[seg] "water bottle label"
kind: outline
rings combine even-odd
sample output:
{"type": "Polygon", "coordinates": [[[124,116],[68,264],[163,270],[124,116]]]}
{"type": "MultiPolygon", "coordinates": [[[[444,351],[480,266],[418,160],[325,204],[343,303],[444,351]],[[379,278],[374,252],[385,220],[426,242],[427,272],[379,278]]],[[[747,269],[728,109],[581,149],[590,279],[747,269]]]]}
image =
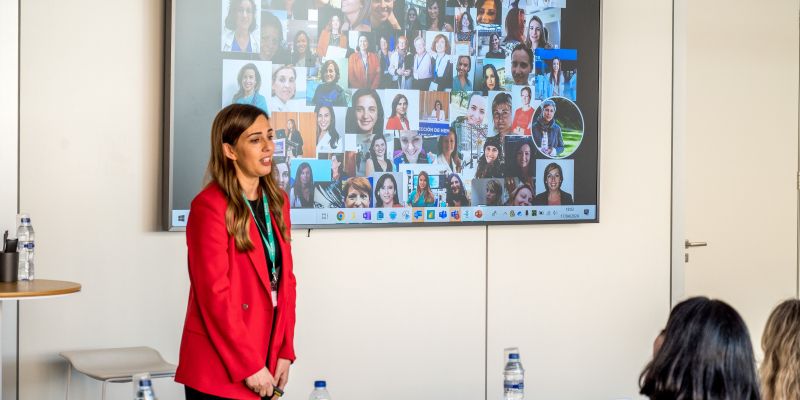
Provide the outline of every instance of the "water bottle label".
{"type": "Polygon", "coordinates": [[[24,248],[31,250],[35,249],[34,248],[34,242],[26,242],[28,243],[24,243],[24,248]]]}
{"type": "Polygon", "coordinates": [[[524,390],[524,382],[519,382],[515,383],[509,382],[504,382],[504,388],[506,391],[513,390],[524,390]]]}

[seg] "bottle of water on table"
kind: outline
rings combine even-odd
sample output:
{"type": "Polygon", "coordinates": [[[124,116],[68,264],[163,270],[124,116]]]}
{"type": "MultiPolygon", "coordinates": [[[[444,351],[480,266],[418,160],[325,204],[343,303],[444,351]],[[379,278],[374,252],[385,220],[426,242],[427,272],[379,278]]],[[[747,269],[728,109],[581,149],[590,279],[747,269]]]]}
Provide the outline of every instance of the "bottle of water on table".
{"type": "Polygon", "coordinates": [[[152,386],[151,380],[148,375],[148,377],[144,377],[138,381],[138,387],[136,396],[136,400],[157,400],[153,391],[152,386]]]}
{"type": "Polygon", "coordinates": [[[519,359],[519,353],[516,349],[508,353],[508,359],[504,369],[504,389],[503,400],[520,400],[524,399],[524,370],[519,359]]]}
{"type": "Polygon", "coordinates": [[[309,400],[331,400],[330,394],[328,392],[326,388],[326,381],[322,380],[318,380],[314,382],[314,389],[310,395],[309,400]]]}
{"type": "Polygon", "coordinates": [[[17,252],[19,253],[18,276],[18,280],[34,280],[34,241],[35,237],[34,230],[31,224],[30,217],[24,213],[20,220],[20,225],[17,230],[18,245],[17,252]]]}

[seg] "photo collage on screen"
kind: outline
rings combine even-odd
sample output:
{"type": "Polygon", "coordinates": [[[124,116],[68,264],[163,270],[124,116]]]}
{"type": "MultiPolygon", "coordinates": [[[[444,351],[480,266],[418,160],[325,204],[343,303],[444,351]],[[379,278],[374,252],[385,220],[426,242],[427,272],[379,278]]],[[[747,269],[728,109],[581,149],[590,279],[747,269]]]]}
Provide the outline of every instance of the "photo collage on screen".
{"type": "Polygon", "coordinates": [[[220,0],[221,107],[234,103],[251,104],[266,111],[275,132],[274,176],[288,195],[294,218],[305,209],[334,210],[331,218],[303,219],[305,223],[369,222],[380,217],[388,222],[473,221],[488,210],[518,211],[510,206],[537,209],[575,204],[574,155],[584,136],[583,114],[577,104],[578,50],[561,41],[562,31],[581,27],[562,25],[562,11],[569,6],[565,0],[220,0]],[[457,210],[472,210],[471,219],[463,219],[457,210]]]}

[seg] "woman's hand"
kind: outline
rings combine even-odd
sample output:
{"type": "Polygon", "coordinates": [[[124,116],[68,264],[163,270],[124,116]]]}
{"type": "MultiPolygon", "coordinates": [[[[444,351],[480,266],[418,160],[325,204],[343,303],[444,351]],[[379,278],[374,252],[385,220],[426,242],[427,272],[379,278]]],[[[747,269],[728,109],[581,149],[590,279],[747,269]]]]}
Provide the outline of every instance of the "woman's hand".
{"type": "Polygon", "coordinates": [[[275,374],[275,379],[277,387],[283,389],[286,385],[288,381],[289,374],[289,370],[292,362],[286,359],[278,358],[275,374]]]}
{"type": "MultiPolygon", "coordinates": [[[[273,392],[273,388],[275,385],[275,380],[266,367],[262,367],[258,372],[245,379],[246,386],[262,397],[268,396],[272,396],[273,392]]],[[[280,370],[280,359],[278,370],[280,370]]],[[[288,375],[288,366],[286,374],[288,375]]]]}

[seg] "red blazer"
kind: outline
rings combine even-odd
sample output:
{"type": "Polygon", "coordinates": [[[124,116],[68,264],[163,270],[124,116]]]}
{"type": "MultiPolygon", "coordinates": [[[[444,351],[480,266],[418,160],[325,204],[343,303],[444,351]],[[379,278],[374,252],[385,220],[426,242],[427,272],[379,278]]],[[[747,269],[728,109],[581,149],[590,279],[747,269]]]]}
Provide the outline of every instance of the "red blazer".
{"type": "Polygon", "coordinates": [[[352,88],[366,88],[377,89],[380,81],[380,63],[376,53],[367,51],[367,71],[365,71],[364,65],[359,51],[351,54],[348,60],[348,86],[352,88]]]}
{"type": "MultiPolygon", "coordinates": [[[[258,395],[245,386],[244,380],[264,367],[269,353],[268,370],[274,373],[278,357],[295,361],[293,342],[295,321],[296,281],[293,273],[291,248],[290,244],[277,235],[282,257],[281,279],[279,285],[277,314],[273,308],[263,243],[252,216],[250,223],[250,237],[255,249],[243,253],[235,249],[234,238],[227,233],[225,222],[226,196],[216,183],[210,183],[192,202],[186,232],[187,239],[189,276],[191,285],[175,380],[202,392],[226,398],[243,399],[261,399],[258,395]]],[[[283,212],[288,234],[290,227],[289,202],[285,194],[283,212]]],[[[274,232],[279,231],[273,219],[274,232]]]]}

